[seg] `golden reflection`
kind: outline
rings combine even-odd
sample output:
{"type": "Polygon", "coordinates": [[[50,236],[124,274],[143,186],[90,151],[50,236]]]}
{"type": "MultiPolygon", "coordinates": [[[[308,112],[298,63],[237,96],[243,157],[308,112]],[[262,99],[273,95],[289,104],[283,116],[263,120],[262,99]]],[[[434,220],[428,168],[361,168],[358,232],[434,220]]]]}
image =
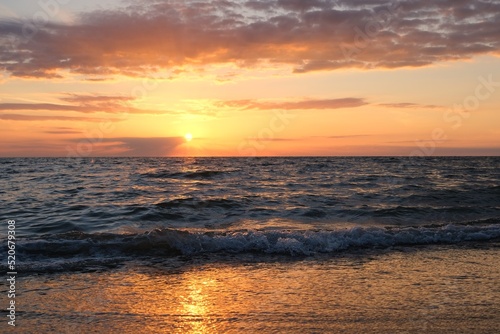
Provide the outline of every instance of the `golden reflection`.
{"type": "Polygon", "coordinates": [[[187,333],[192,334],[217,333],[215,314],[217,310],[216,299],[217,295],[213,293],[219,289],[217,281],[208,276],[195,274],[187,272],[179,275],[155,275],[133,274],[121,279],[114,284],[109,286],[108,294],[115,296],[115,306],[113,311],[123,314],[128,314],[141,319],[151,319],[143,322],[144,332],[153,333],[187,333]]]}
{"type": "Polygon", "coordinates": [[[179,309],[180,313],[184,316],[186,320],[190,319],[185,325],[183,332],[186,333],[208,333],[211,326],[209,325],[213,322],[210,315],[210,307],[207,296],[205,291],[208,285],[212,285],[213,281],[199,280],[195,278],[186,282],[187,286],[187,296],[183,296],[179,309]]]}

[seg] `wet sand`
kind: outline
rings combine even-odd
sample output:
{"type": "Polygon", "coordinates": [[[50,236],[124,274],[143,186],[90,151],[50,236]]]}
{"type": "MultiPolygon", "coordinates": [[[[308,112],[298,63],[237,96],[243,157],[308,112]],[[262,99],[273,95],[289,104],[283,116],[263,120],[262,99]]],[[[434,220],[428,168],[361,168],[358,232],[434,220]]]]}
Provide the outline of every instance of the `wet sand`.
{"type": "Polygon", "coordinates": [[[364,251],[354,254],[307,257],[293,260],[277,257],[257,260],[250,255],[235,261],[231,255],[208,260],[201,256],[194,258],[171,258],[153,266],[130,262],[114,269],[59,274],[19,275],[17,305],[17,332],[34,333],[244,333],[496,333],[500,325],[500,291],[499,244],[489,243],[462,246],[433,246],[364,251]]]}

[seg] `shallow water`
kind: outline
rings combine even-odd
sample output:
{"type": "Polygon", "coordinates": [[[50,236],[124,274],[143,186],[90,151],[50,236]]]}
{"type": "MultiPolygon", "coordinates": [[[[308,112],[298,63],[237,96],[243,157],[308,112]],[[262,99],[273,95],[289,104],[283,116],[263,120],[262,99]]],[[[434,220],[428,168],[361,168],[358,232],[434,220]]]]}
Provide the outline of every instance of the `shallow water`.
{"type": "Polygon", "coordinates": [[[367,250],[337,257],[305,258],[292,260],[278,256],[263,257],[246,256],[235,261],[233,256],[214,258],[199,257],[178,259],[166,259],[153,265],[130,261],[127,266],[102,272],[64,273],[23,278],[21,284],[23,292],[19,299],[23,309],[18,321],[24,333],[46,332],[77,333],[293,333],[495,333],[500,325],[500,270],[498,266],[499,245],[469,244],[467,247],[449,246],[402,247],[383,251],[367,250]]]}

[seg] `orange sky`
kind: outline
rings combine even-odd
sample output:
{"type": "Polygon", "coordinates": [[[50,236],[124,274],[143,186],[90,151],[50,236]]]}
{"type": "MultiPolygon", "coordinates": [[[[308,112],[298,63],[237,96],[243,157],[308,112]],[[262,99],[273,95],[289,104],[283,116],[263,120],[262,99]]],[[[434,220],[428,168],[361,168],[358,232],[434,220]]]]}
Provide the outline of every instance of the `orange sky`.
{"type": "Polygon", "coordinates": [[[496,1],[442,1],[432,4],[409,0],[394,3],[389,1],[301,0],[100,1],[74,3],[60,0],[11,2],[0,0],[0,156],[224,156],[318,155],[500,155],[500,4],[496,1]],[[185,140],[186,133],[192,134],[193,140],[185,140]]]}

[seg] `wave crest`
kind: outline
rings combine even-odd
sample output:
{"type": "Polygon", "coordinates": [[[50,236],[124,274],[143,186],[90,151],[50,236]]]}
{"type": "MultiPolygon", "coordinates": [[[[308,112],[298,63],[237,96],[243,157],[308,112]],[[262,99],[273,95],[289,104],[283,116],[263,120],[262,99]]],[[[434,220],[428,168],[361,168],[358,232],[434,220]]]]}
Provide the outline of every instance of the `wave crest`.
{"type": "Polygon", "coordinates": [[[122,235],[116,234],[87,234],[79,232],[66,233],[46,239],[25,240],[20,242],[20,251],[31,257],[40,256],[47,257],[88,255],[95,256],[160,255],[189,255],[224,252],[233,253],[244,253],[248,252],[270,254],[311,255],[318,253],[331,253],[360,248],[376,248],[403,245],[447,244],[459,243],[465,241],[485,241],[500,237],[500,225],[456,225],[417,227],[383,228],[377,227],[357,227],[339,230],[301,231],[274,230],[270,231],[249,230],[226,232],[193,232],[171,229],[157,229],[139,234],[122,235]]]}

